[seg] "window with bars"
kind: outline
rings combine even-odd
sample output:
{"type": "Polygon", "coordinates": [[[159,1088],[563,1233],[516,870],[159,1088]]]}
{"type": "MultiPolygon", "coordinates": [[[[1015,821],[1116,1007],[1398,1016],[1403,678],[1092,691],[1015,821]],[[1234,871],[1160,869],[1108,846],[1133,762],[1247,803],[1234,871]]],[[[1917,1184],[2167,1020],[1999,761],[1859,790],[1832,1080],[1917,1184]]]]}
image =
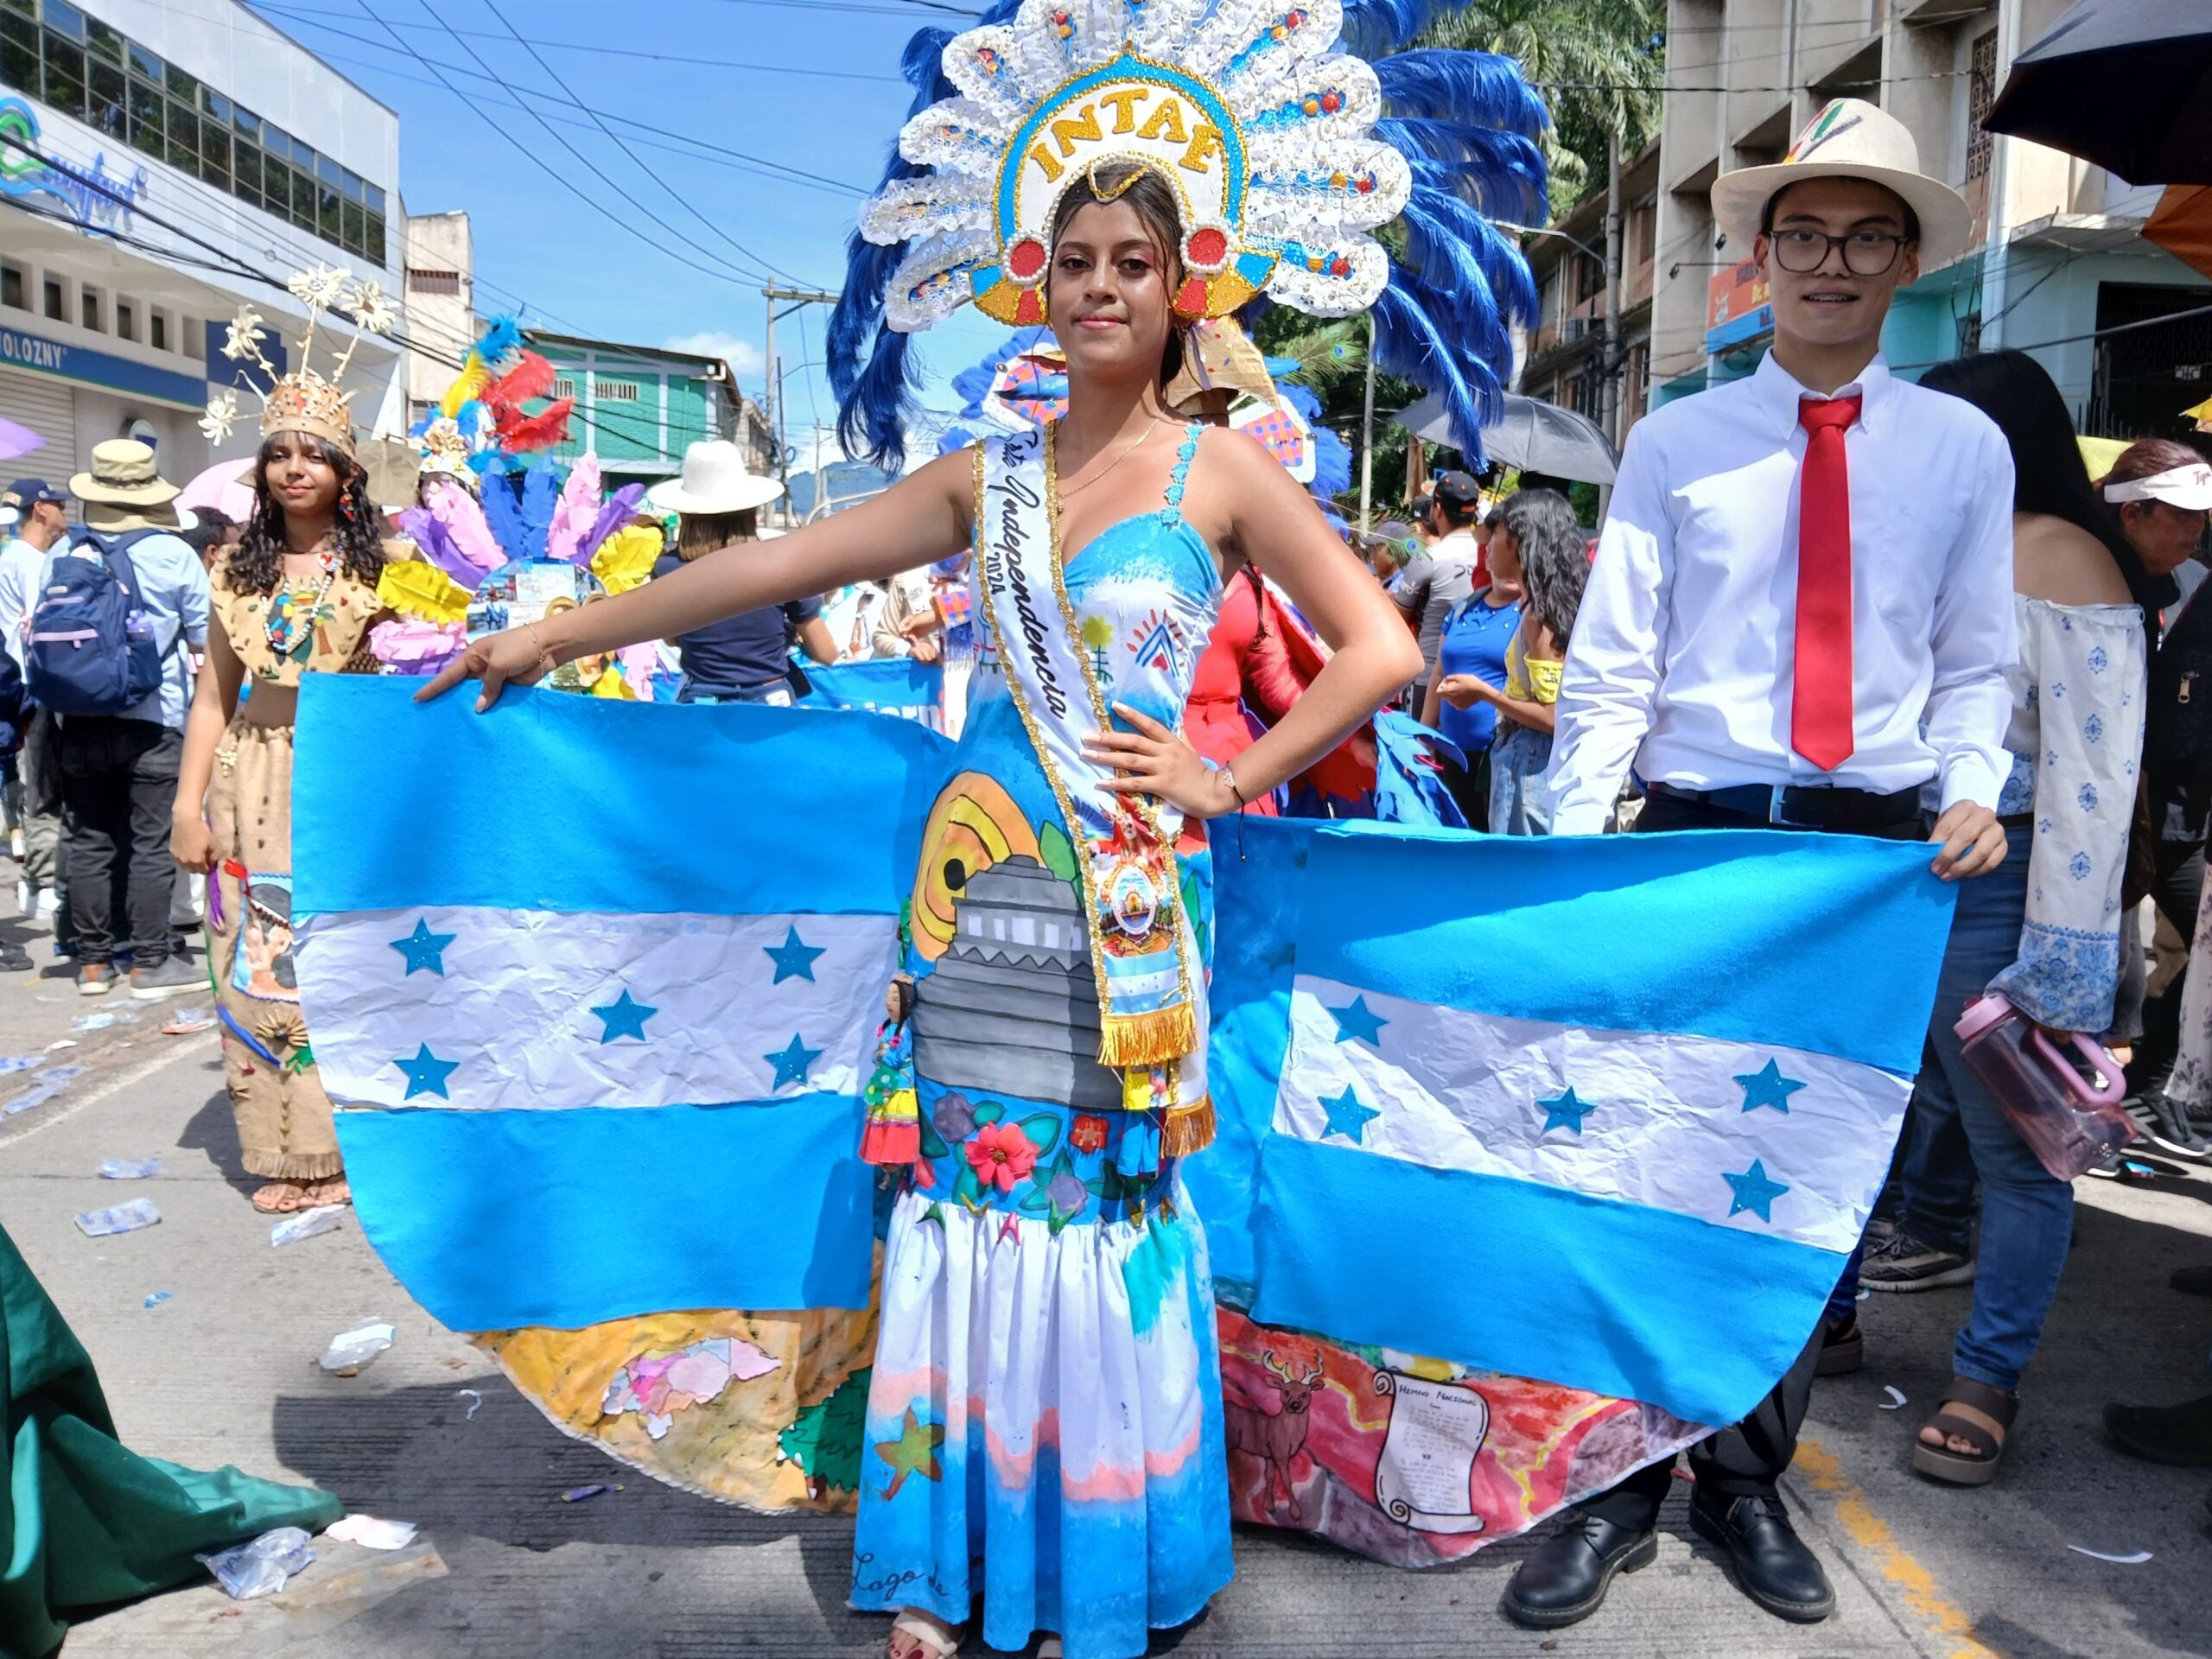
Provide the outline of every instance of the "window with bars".
{"type": "Polygon", "coordinates": [[[429,295],[459,296],[461,292],[461,274],[457,271],[410,267],[406,272],[406,285],[409,292],[429,295]]]}
{"type": "Polygon", "coordinates": [[[1968,131],[1965,176],[1968,182],[1986,179],[1992,157],[1992,137],[1984,124],[1993,105],[1996,87],[1996,35],[1993,30],[1977,38],[1972,46],[1968,79],[1968,131]]]}
{"type": "Polygon", "coordinates": [[[595,395],[598,401],[603,403],[636,403],[640,397],[640,387],[638,382],[601,378],[596,382],[595,395]]]}

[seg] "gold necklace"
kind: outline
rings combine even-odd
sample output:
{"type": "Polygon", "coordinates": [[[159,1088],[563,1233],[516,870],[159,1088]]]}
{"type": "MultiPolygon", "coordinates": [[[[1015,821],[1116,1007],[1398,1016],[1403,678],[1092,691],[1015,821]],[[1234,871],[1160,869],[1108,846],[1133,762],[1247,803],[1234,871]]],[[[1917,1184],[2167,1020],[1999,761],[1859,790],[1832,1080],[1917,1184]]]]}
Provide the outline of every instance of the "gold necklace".
{"type": "Polygon", "coordinates": [[[1058,485],[1058,493],[1063,500],[1091,486],[1110,473],[1145,442],[1165,418],[1164,413],[1155,416],[1139,438],[1128,445],[1105,467],[1090,478],[1075,485],[1058,485]]]}

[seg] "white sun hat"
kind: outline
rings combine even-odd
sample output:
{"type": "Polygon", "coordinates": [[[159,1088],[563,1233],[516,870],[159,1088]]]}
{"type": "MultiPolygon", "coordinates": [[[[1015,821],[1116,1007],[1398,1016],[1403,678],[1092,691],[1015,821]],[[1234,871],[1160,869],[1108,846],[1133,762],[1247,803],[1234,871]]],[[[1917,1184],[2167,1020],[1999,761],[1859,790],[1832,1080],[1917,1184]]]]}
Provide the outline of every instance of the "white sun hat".
{"type": "Polygon", "coordinates": [[[2105,500],[2115,504],[2143,500],[2160,501],[2185,511],[2200,512],[2212,510],[2212,464],[2196,462],[2132,480],[2105,483],[2102,492],[2105,500]]]}
{"type": "Polygon", "coordinates": [[[692,442],[686,449],[679,479],[664,481],[646,491],[645,501],[657,512],[698,514],[721,514],[756,508],[780,497],[785,492],[780,482],[749,473],[742,449],[727,439],[692,442]]]}
{"type": "Polygon", "coordinates": [[[1798,137],[1780,162],[1722,174],[1711,188],[1712,209],[1732,250],[1741,249],[1746,257],[1767,204],[1777,194],[1793,184],[1820,178],[1858,178],[1891,189],[1909,205],[1920,221],[1919,255],[1923,270],[1932,270],[1948,263],[1967,251],[1973,218],[1962,196],[1949,186],[1922,173],[1913,135],[1902,123],[1874,105],[1859,99],[1840,99],[1827,104],[1798,137]]]}

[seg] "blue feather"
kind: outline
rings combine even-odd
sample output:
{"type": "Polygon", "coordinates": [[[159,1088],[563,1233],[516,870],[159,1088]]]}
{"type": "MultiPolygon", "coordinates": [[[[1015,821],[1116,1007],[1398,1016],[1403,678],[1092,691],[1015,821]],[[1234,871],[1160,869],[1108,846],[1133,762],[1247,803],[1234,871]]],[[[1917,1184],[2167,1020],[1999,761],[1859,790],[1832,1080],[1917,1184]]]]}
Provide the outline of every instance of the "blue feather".
{"type": "Polygon", "coordinates": [[[976,441],[976,435],[963,428],[956,426],[947,429],[940,436],[938,445],[938,454],[941,455],[963,448],[976,441]]]}
{"type": "Polygon", "coordinates": [[[1451,0],[1344,0],[1342,39],[1349,48],[1370,60],[1396,48],[1427,28],[1440,11],[1451,8],[1451,0]]]}
{"type": "Polygon", "coordinates": [[[1532,137],[1550,125],[1549,113],[1539,95],[1527,83],[1516,60],[1491,53],[1422,48],[1395,54],[1372,61],[1389,110],[1395,114],[1441,118],[1532,137]]]}
{"type": "Polygon", "coordinates": [[[523,558],[525,536],[516,484],[512,476],[486,474],[481,481],[481,505],[486,523],[493,537],[510,559],[523,558]]]}
{"type": "MultiPolygon", "coordinates": [[[[1319,397],[1309,389],[1299,384],[1276,379],[1276,390],[1281,399],[1309,423],[1318,420],[1320,416],[1321,406],[1319,397]]],[[[1277,372],[1271,366],[1270,374],[1277,372]]]]}
{"type": "Polygon", "coordinates": [[[524,476],[520,499],[520,518],[524,540],[522,550],[510,550],[517,556],[540,561],[549,556],[550,533],[556,514],[563,482],[563,474],[554,461],[548,457],[538,460],[524,476]]]}
{"type": "Polygon", "coordinates": [[[1351,452],[1344,442],[1328,428],[1316,425],[1312,429],[1316,471],[1308,490],[1325,505],[1351,486],[1352,475],[1351,452]]]}
{"type": "Polygon", "coordinates": [[[522,332],[518,320],[510,315],[493,319],[474,346],[486,365],[495,367],[509,355],[520,350],[524,344],[522,332]]]}

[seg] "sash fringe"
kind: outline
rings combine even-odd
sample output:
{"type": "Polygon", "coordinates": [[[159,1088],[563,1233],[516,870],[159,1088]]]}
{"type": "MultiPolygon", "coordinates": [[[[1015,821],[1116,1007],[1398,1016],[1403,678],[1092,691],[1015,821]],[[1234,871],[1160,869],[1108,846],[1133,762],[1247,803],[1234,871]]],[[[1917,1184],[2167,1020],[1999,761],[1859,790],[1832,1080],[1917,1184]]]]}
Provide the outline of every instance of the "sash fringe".
{"type": "Polygon", "coordinates": [[[1103,1014],[1098,1058],[1099,1064],[1118,1069],[1159,1065],[1185,1058],[1197,1049],[1198,1039],[1196,1010],[1188,1000],[1170,1007],[1138,1014],[1103,1014]]]}
{"type": "Polygon", "coordinates": [[[1190,1105],[1170,1110],[1161,1132],[1160,1152],[1163,1159],[1182,1157],[1201,1151],[1212,1144],[1217,1133],[1217,1116],[1210,1094],[1190,1105]]]}

